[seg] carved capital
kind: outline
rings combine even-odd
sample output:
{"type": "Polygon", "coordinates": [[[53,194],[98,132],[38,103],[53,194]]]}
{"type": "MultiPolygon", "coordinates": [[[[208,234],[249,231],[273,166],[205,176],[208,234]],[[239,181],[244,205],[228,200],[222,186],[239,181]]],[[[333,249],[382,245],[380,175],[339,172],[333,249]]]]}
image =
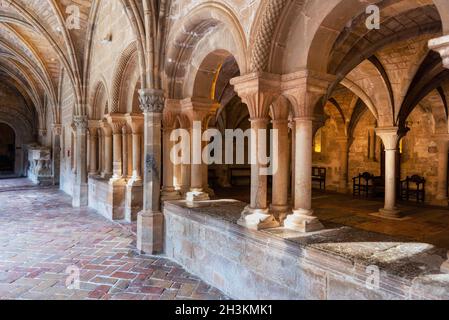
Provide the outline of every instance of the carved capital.
{"type": "Polygon", "coordinates": [[[385,147],[385,150],[397,150],[400,139],[404,137],[408,131],[410,129],[402,129],[398,127],[381,127],[375,129],[376,133],[381,139],[385,147]]]}
{"type": "Polygon", "coordinates": [[[284,96],[287,97],[292,105],[295,117],[313,117],[315,106],[319,103],[323,96],[327,93],[329,86],[335,79],[335,77],[327,74],[323,74],[307,70],[304,70],[290,74],[283,75],[281,81],[281,91],[284,96]]]}
{"type": "Polygon", "coordinates": [[[448,35],[446,36],[445,36],[430,40],[428,44],[429,48],[439,53],[443,61],[443,66],[448,69],[449,69],[449,35],[448,35]]]}
{"type": "Polygon", "coordinates": [[[38,133],[40,137],[45,137],[47,134],[47,129],[38,129],[38,133]]]}
{"type": "Polygon", "coordinates": [[[125,115],[128,124],[131,129],[133,134],[141,134],[143,130],[143,128],[144,118],[142,114],[134,114],[130,113],[132,114],[126,114],[126,117],[125,115]]]}
{"type": "Polygon", "coordinates": [[[53,124],[52,127],[53,134],[54,136],[58,136],[62,135],[62,125],[60,124],[53,124]]]}
{"type": "Polygon", "coordinates": [[[280,84],[281,77],[279,75],[261,72],[256,72],[250,74],[231,79],[231,83],[234,87],[234,89],[242,100],[247,106],[249,110],[250,116],[253,119],[263,119],[268,118],[268,116],[271,104],[280,96],[280,84]]]}
{"type": "Polygon", "coordinates": [[[88,117],[86,116],[74,116],[73,119],[73,124],[75,128],[75,129],[86,130],[88,127],[88,117]]]}
{"type": "Polygon", "coordinates": [[[164,93],[162,90],[150,89],[143,89],[139,91],[139,97],[140,107],[143,113],[162,113],[164,109],[165,101],[164,93]]]}
{"type": "Polygon", "coordinates": [[[121,134],[122,132],[122,128],[126,125],[127,121],[125,115],[123,114],[110,113],[112,114],[108,114],[106,118],[112,130],[113,134],[121,134]]]}

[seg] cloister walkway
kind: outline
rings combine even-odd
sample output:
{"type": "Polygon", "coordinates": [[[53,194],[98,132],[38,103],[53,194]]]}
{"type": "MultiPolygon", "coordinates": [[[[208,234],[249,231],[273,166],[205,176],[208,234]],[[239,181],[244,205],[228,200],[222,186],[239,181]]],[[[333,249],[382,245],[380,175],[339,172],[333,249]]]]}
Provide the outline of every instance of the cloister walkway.
{"type": "Polygon", "coordinates": [[[0,180],[0,299],[222,299],[226,298],[222,293],[185,271],[178,265],[163,257],[145,256],[138,255],[135,251],[135,236],[128,229],[107,220],[94,211],[87,209],[73,209],[69,197],[55,188],[41,189],[33,186],[25,178],[14,180],[0,180]],[[78,271],[79,273],[79,288],[74,284],[78,271]]]}

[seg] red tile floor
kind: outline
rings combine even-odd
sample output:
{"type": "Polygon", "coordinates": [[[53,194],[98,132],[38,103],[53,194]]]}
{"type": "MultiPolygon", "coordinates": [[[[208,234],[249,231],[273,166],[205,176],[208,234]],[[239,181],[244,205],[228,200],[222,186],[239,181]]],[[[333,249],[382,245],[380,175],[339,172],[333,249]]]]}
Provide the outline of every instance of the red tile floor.
{"type": "Polygon", "coordinates": [[[145,256],[138,255],[135,251],[135,237],[131,228],[125,228],[119,224],[112,223],[90,209],[72,209],[69,197],[56,189],[48,189],[32,188],[26,179],[0,180],[0,299],[206,299],[210,300],[227,299],[225,295],[184,270],[178,265],[163,257],[145,256]],[[6,191],[9,187],[16,191],[6,191]]]}

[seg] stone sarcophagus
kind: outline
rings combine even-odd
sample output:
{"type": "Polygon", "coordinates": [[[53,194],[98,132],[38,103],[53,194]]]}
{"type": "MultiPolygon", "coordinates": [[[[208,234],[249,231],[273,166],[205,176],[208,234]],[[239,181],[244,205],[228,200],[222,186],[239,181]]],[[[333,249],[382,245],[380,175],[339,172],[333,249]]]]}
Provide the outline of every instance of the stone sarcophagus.
{"type": "Polygon", "coordinates": [[[34,183],[42,185],[48,185],[52,184],[52,169],[51,162],[52,160],[51,155],[51,151],[49,148],[36,145],[27,145],[28,157],[28,176],[34,183]]]}

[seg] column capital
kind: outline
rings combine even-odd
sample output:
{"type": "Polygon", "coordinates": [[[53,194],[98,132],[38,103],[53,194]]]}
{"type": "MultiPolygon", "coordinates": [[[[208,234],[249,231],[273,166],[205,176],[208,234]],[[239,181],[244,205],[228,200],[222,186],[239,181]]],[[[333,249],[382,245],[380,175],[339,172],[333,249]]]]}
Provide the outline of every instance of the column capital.
{"type": "Polygon", "coordinates": [[[449,35],[448,35],[437,38],[429,40],[428,45],[430,49],[435,51],[439,53],[443,61],[443,65],[444,67],[449,69],[449,35]]]}
{"type": "Polygon", "coordinates": [[[140,107],[143,113],[162,113],[164,108],[165,100],[164,91],[156,89],[140,89],[139,92],[139,97],[140,107]]]}
{"type": "Polygon", "coordinates": [[[143,114],[129,113],[125,115],[125,116],[127,123],[130,127],[132,131],[133,134],[141,134],[143,130],[144,118],[143,114]]]}
{"type": "Polygon", "coordinates": [[[41,129],[43,128],[39,129],[38,128],[38,132],[39,136],[44,137],[47,135],[47,129],[41,129]]]}
{"type": "Polygon", "coordinates": [[[397,150],[397,149],[400,139],[404,137],[409,130],[408,128],[390,127],[380,127],[375,129],[376,134],[380,137],[384,145],[386,150],[397,150]]]}
{"type": "Polygon", "coordinates": [[[251,118],[267,118],[269,113],[269,109],[271,105],[280,95],[281,76],[280,75],[261,72],[252,73],[231,79],[230,83],[234,86],[234,89],[242,100],[248,107],[251,118]]]}
{"type": "Polygon", "coordinates": [[[126,124],[127,123],[126,118],[124,114],[115,113],[111,113],[105,116],[112,130],[113,134],[118,134],[122,133],[122,129],[126,124]]]}
{"type": "Polygon", "coordinates": [[[196,97],[188,98],[181,101],[181,109],[184,114],[192,121],[203,121],[209,116],[213,114],[217,111],[220,106],[219,103],[211,99],[196,97]]]}
{"type": "Polygon", "coordinates": [[[55,136],[59,136],[62,135],[62,125],[60,124],[53,124],[52,127],[52,131],[55,136]]]}
{"type": "Polygon", "coordinates": [[[174,129],[176,125],[177,114],[174,112],[168,111],[167,109],[165,110],[164,110],[162,122],[163,124],[163,130],[166,131],[166,130],[170,131],[174,129]]]}
{"type": "Polygon", "coordinates": [[[86,130],[88,126],[88,117],[84,115],[80,115],[82,116],[73,116],[73,124],[76,129],[79,129],[86,130]]]}
{"type": "Polygon", "coordinates": [[[319,101],[327,92],[330,85],[336,78],[334,76],[309,70],[302,70],[294,73],[283,75],[281,79],[281,94],[287,97],[292,104],[295,117],[309,117],[313,116],[315,106],[319,101]]]}

